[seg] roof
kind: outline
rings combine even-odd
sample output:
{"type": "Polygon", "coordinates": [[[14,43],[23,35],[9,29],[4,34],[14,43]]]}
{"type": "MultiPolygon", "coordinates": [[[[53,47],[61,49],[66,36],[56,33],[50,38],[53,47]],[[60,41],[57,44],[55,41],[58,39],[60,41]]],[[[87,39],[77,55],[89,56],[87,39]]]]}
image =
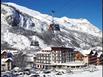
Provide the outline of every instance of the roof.
{"type": "Polygon", "coordinates": [[[9,52],[6,50],[1,50],[1,54],[5,52],[9,52]]]}
{"type": "Polygon", "coordinates": [[[100,52],[100,53],[98,51],[89,49],[90,50],[82,50],[77,52],[79,52],[83,55],[86,56],[92,52],[94,53],[91,55],[96,55],[94,54],[99,53],[98,55],[101,54],[103,52],[100,52]]]}
{"type": "Polygon", "coordinates": [[[90,54],[91,50],[81,50],[83,51],[79,51],[82,55],[86,56],[86,55],[90,54]]]}
{"type": "Polygon", "coordinates": [[[42,49],[43,50],[63,50],[65,49],[68,50],[66,49],[71,50],[75,50],[73,48],[61,47],[47,47],[42,49]]]}
{"type": "Polygon", "coordinates": [[[94,50],[92,52],[95,54],[98,52],[94,50]]]}
{"type": "Polygon", "coordinates": [[[35,54],[50,54],[50,52],[44,52],[40,51],[35,54]]]}
{"type": "Polygon", "coordinates": [[[103,53],[103,52],[98,52],[97,58],[98,57],[100,57],[103,53]]]}
{"type": "Polygon", "coordinates": [[[50,47],[46,47],[46,48],[41,49],[43,50],[52,50],[52,48],[50,47]]]}
{"type": "Polygon", "coordinates": [[[1,64],[3,64],[7,61],[9,60],[13,61],[13,59],[11,58],[2,58],[1,60],[1,64]]]}
{"type": "Polygon", "coordinates": [[[1,54],[5,52],[10,53],[14,54],[13,55],[19,51],[15,50],[1,50],[1,54]]]}
{"type": "Polygon", "coordinates": [[[35,55],[33,54],[25,54],[29,57],[35,57],[35,55]]]}

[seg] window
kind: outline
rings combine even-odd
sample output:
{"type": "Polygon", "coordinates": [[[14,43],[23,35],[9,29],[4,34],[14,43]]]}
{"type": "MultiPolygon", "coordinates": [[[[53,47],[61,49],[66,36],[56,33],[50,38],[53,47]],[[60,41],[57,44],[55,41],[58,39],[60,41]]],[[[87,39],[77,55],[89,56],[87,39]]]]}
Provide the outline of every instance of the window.
{"type": "Polygon", "coordinates": [[[2,64],[2,66],[5,66],[5,64],[2,64]]]}
{"type": "Polygon", "coordinates": [[[43,63],[46,63],[46,60],[43,60],[43,63]]]}

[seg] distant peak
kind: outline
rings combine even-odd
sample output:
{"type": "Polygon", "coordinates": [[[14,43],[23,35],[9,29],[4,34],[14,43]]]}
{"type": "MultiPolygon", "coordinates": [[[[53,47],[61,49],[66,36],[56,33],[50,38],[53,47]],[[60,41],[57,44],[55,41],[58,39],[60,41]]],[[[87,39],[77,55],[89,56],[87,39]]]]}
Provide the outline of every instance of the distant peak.
{"type": "Polygon", "coordinates": [[[82,18],[79,19],[83,22],[91,23],[86,19],[82,18]]]}
{"type": "Polygon", "coordinates": [[[60,18],[64,19],[68,19],[68,17],[64,16],[60,18]]]}

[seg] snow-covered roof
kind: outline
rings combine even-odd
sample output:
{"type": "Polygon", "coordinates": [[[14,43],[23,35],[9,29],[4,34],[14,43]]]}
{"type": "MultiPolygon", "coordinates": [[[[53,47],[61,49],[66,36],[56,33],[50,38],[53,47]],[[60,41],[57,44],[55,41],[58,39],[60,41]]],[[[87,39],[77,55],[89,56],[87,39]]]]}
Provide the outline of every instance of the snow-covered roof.
{"type": "Polygon", "coordinates": [[[95,54],[98,52],[94,50],[92,51],[94,55],[95,54]]]}
{"type": "Polygon", "coordinates": [[[90,54],[91,50],[81,50],[83,51],[78,51],[85,56],[89,54],[90,54]]]}
{"type": "Polygon", "coordinates": [[[41,49],[43,50],[52,50],[52,48],[50,47],[46,47],[46,48],[41,49]]]}
{"type": "Polygon", "coordinates": [[[35,54],[50,54],[50,52],[44,52],[40,51],[35,54]]]}
{"type": "Polygon", "coordinates": [[[98,57],[100,57],[103,53],[103,52],[98,52],[97,58],[98,57]]]}
{"type": "Polygon", "coordinates": [[[35,55],[33,54],[25,54],[29,57],[35,57],[35,55]]]}
{"type": "Polygon", "coordinates": [[[82,51],[82,49],[80,48],[75,48],[74,51],[82,51]]]}
{"type": "Polygon", "coordinates": [[[13,60],[12,58],[2,58],[1,60],[1,64],[3,64],[8,60],[14,61],[13,60]]]}
{"type": "Polygon", "coordinates": [[[1,54],[5,52],[10,53],[14,54],[13,55],[19,51],[15,50],[1,50],[1,54]]]}
{"type": "Polygon", "coordinates": [[[9,52],[6,50],[1,50],[1,54],[5,52],[9,52]]]}
{"type": "Polygon", "coordinates": [[[57,49],[59,50],[62,49],[60,50],[65,49],[73,49],[73,50],[75,49],[71,47],[59,46],[54,47],[56,46],[51,46],[49,47],[44,48],[41,50],[49,50],[49,51],[57,49]]]}
{"type": "Polygon", "coordinates": [[[16,50],[8,50],[12,53],[18,53],[18,51],[16,50]]]}

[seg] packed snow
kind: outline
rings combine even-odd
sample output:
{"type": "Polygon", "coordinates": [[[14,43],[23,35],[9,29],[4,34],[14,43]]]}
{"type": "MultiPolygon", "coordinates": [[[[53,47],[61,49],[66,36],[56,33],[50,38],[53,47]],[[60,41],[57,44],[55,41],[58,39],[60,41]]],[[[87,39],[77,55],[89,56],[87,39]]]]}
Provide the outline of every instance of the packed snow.
{"type": "Polygon", "coordinates": [[[26,46],[27,48],[30,44],[30,40],[29,42],[28,38],[24,37],[24,36],[11,33],[7,32],[8,33],[5,32],[4,36],[4,40],[8,42],[10,43],[8,44],[11,44],[14,48],[25,49],[26,46]],[[24,41],[24,39],[25,39],[25,40],[24,41]]]}
{"type": "MultiPolygon", "coordinates": [[[[27,74],[23,74],[23,72],[18,72],[18,74],[20,74],[20,75],[17,76],[15,77],[31,77],[32,75],[39,75],[39,77],[102,77],[102,66],[96,66],[96,69],[94,71],[89,71],[89,70],[85,71],[82,68],[81,69],[75,69],[75,70],[72,70],[72,72],[68,72],[67,74],[65,70],[62,69],[57,69],[56,71],[58,71],[58,72],[54,72],[53,70],[51,73],[43,73],[43,71],[36,71],[37,72],[37,74],[34,73],[31,73],[30,75],[27,75],[27,74]],[[58,75],[57,73],[59,73],[58,75]],[[21,74],[20,73],[21,73],[21,74]],[[45,76],[44,75],[45,75],[45,76]]],[[[14,68],[14,70],[19,71],[21,69],[17,67],[15,68],[14,68]]],[[[3,74],[6,74],[2,72],[2,76],[3,74]]],[[[92,70],[94,70],[92,69],[92,70]]],[[[91,70],[91,69],[90,69],[91,70]]],[[[35,72],[35,71],[34,71],[35,72]]]]}

